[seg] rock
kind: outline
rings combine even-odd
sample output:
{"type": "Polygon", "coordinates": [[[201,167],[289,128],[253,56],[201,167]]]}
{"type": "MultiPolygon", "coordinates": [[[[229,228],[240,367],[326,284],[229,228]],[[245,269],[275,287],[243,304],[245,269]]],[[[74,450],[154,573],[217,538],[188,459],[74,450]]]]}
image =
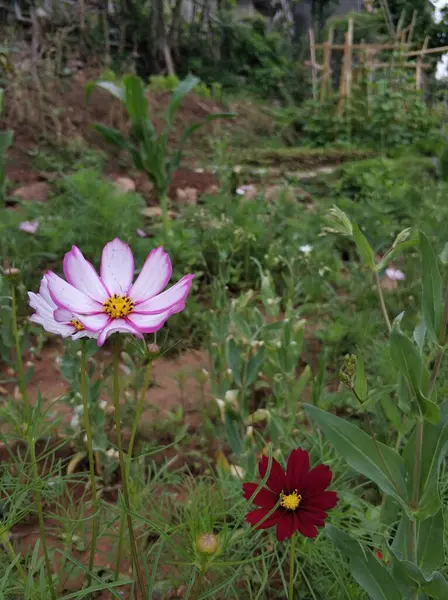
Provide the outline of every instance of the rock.
{"type": "Polygon", "coordinates": [[[136,186],[135,182],[131,179],[127,177],[120,177],[114,180],[114,185],[121,191],[126,193],[131,192],[135,192],[136,188],[136,186]]]}
{"type": "Polygon", "coordinates": [[[49,197],[49,186],[47,182],[37,182],[28,184],[17,189],[13,192],[12,197],[18,199],[28,201],[42,202],[46,202],[49,197]]]}
{"type": "Polygon", "coordinates": [[[197,188],[187,187],[185,188],[177,188],[176,193],[177,198],[178,202],[181,202],[190,205],[197,205],[198,201],[199,194],[197,188]]]}

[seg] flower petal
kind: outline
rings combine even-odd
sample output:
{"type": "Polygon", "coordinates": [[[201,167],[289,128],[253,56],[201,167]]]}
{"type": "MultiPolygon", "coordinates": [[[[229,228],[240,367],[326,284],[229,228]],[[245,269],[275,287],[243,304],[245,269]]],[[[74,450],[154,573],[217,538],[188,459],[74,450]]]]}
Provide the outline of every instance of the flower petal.
{"type": "Polygon", "coordinates": [[[129,246],[117,238],[105,245],[102,252],[101,267],[101,277],[110,295],[116,294],[120,295],[124,295],[128,293],[131,286],[134,274],[134,260],[132,252],[129,246]]]}
{"type": "Polygon", "coordinates": [[[102,310],[102,306],[97,302],[74,287],[51,271],[46,274],[50,296],[59,308],[64,308],[72,312],[82,314],[96,313],[102,310]]]}
{"type": "Polygon", "coordinates": [[[305,483],[306,477],[309,471],[309,453],[299,448],[292,451],[288,459],[286,474],[287,488],[290,493],[294,491],[295,489],[300,490],[302,485],[305,483]]]}
{"type": "Polygon", "coordinates": [[[132,325],[142,333],[152,333],[159,330],[165,323],[169,317],[181,311],[185,308],[185,302],[181,302],[169,308],[171,310],[156,314],[141,314],[137,312],[133,312],[126,317],[132,325]]]}
{"type": "Polygon", "coordinates": [[[143,302],[137,303],[135,311],[139,313],[150,314],[157,314],[171,309],[172,307],[181,302],[185,303],[185,301],[191,287],[194,275],[186,275],[177,283],[164,292],[153,297],[143,302]]]}
{"type": "MultiPolygon", "coordinates": [[[[276,494],[266,488],[262,488],[257,494],[253,500],[253,503],[259,506],[271,509],[275,506],[279,498],[276,494]]],[[[250,499],[259,486],[257,483],[243,483],[243,494],[245,499],[250,500],[250,499]]]]}
{"type": "Polygon", "coordinates": [[[336,492],[332,491],[326,491],[324,492],[312,497],[306,499],[311,505],[317,508],[324,510],[328,510],[336,506],[339,500],[338,496],[337,496],[336,492]]]}
{"type": "Polygon", "coordinates": [[[110,318],[108,314],[104,313],[100,313],[89,315],[73,315],[83,325],[85,329],[91,332],[97,332],[101,330],[109,324],[110,318]]]}
{"type": "Polygon", "coordinates": [[[281,542],[288,538],[292,536],[296,530],[295,521],[295,513],[291,511],[284,511],[280,520],[277,527],[277,539],[281,542]]]}
{"type": "Polygon", "coordinates": [[[73,334],[76,330],[73,326],[60,323],[58,323],[53,319],[45,317],[35,312],[30,318],[31,321],[42,326],[47,332],[59,335],[63,337],[68,337],[73,334]]]}
{"type": "Polygon", "coordinates": [[[317,524],[320,523],[325,524],[325,519],[329,516],[325,511],[319,508],[312,506],[304,506],[300,505],[300,512],[304,514],[303,518],[306,518],[313,522],[317,524]]]}
{"type": "Polygon", "coordinates": [[[57,323],[68,323],[73,319],[73,315],[72,312],[67,310],[63,308],[56,308],[53,313],[53,317],[57,323]]]}
{"type": "Polygon", "coordinates": [[[283,513],[277,510],[260,525],[257,524],[273,509],[262,508],[253,510],[246,515],[246,521],[260,529],[265,529],[277,525],[283,513]]]}
{"type": "Polygon", "coordinates": [[[143,335],[137,330],[133,327],[131,323],[124,319],[111,319],[109,323],[102,329],[98,337],[98,346],[102,346],[107,338],[112,334],[116,332],[129,333],[143,339],[143,335]]]}
{"type": "Polygon", "coordinates": [[[103,303],[108,300],[109,295],[104,285],[92,264],[84,258],[83,254],[76,246],[72,246],[71,251],[66,253],[64,258],[63,265],[64,275],[69,283],[82,292],[99,302],[103,303]]]}
{"type": "Polygon", "coordinates": [[[144,264],[141,271],[128,294],[133,298],[135,302],[142,302],[155,296],[163,290],[171,278],[172,272],[172,267],[170,259],[167,253],[166,254],[161,246],[151,251],[144,264]]]}
{"type": "Polygon", "coordinates": [[[306,496],[309,497],[315,496],[317,493],[322,492],[330,485],[332,478],[332,472],[328,466],[321,464],[311,470],[305,480],[304,485],[301,489],[306,496]]]}
{"type": "MultiPolygon", "coordinates": [[[[273,457],[272,462],[271,470],[268,477],[267,482],[268,487],[274,492],[279,495],[282,491],[286,489],[286,477],[283,469],[279,463],[273,457]]],[[[261,478],[265,478],[264,477],[267,471],[269,461],[267,456],[263,456],[259,462],[259,473],[261,478]]]]}
{"type": "Polygon", "coordinates": [[[318,532],[316,525],[309,520],[304,513],[299,510],[297,513],[297,519],[296,524],[299,532],[306,537],[310,538],[314,538],[317,536],[318,532]]]}
{"type": "Polygon", "coordinates": [[[54,308],[57,308],[57,306],[52,299],[50,295],[48,287],[48,283],[46,275],[45,274],[42,278],[39,290],[39,293],[45,301],[48,304],[54,308]]]}

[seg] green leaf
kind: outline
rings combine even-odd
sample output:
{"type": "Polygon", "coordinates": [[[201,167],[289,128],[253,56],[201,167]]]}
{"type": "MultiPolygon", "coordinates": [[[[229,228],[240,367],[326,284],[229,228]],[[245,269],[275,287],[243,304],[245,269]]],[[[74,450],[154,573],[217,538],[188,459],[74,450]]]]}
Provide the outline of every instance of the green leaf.
{"type": "Polygon", "coordinates": [[[242,365],[241,360],[241,348],[237,345],[233,339],[229,339],[227,346],[227,359],[229,366],[232,371],[233,377],[237,385],[240,386],[242,385],[241,376],[241,369],[242,365]]]}
{"type": "Polygon", "coordinates": [[[353,234],[353,228],[352,224],[350,220],[345,213],[336,206],[332,206],[334,207],[329,211],[329,220],[333,226],[330,230],[331,232],[338,233],[345,235],[352,236],[353,234]]]}
{"type": "Polygon", "coordinates": [[[355,540],[348,534],[328,524],[325,531],[332,541],[338,548],[344,556],[348,557],[351,574],[358,583],[367,593],[372,600],[402,600],[402,595],[397,585],[388,569],[373,555],[371,551],[363,548],[359,542],[355,540]]]}
{"type": "Polygon", "coordinates": [[[125,103],[125,91],[123,86],[109,81],[97,81],[93,87],[88,84],[86,87],[86,94],[89,96],[94,86],[107,91],[122,102],[125,103]]]}
{"type": "Polygon", "coordinates": [[[406,228],[398,234],[390,250],[385,254],[380,262],[377,266],[377,270],[381,271],[385,269],[391,260],[393,260],[396,256],[402,252],[407,249],[416,247],[419,242],[418,237],[414,236],[410,239],[409,239],[411,235],[414,235],[410,228],[406,228]]]}
{"type": "MultiPolygon", "coordinates": [[[[422,442],[422,452],[418,501],[417,509],[415,514],[416,518],[424,519],[433,515],[441,509],[441,502],[438,483],[439,479],[440,468],[448,448],[448,399],[442,404],[440,419],[436,425],[428,422],[423,423],[422,442]]],[[[416,431],[414,430],[407,443],[403,453],[403,457],[408,469],[409,476],[408,489],[414,490],[414,468],[416,453],[416,431]]]]}
{"type": "Polygon", "coordinates": [[[356,358],[356,365],[355,386],[355,390],[362,403],[367,400],[368,393],[367,382],[365,375],[364,364],[364,356],[360,353],[356,358]]]}
{"type": "Polygon", "coordinates": [[[173,92],[166,116],[166,120],[168,127],[171,127],[172,123],[184,97],[186,95],[198,84],[200,80],[196,76],[188,75],[178,86],[174,92],[173,92]]]}
{"type": "Polygon", "coordinates": [[[251,357],[249,361],[247,366],[246,377],[246,385],[249,386],[253,384],[256,379],[259,372],[264,361],[265,355],[265,351],[264,347],[260,347],[255,355],[251,357]]]}
{"type": "Polygon", "coordinates": [[[0,132],[0,155],[3,155],[7,149],[11,146],[12,142],[13,142],[14,132],[10,130],[8,130],[0,132]]]}
{"type": "Polygon", "coordinates": [[[126,107],[134,127],[141,128],[148,119],[148,103],[145,94],[145,89],[142,81],[137,75],[128,74],[123,77],[123,81],[125,90],[125,101],[126,107]]]}
{"type": "Polygon", "coordinates": [[[129,144],[127,140],[123,134],[115,128],[109,127],[99,123],[95,123],[97,124],[93,124],[94,129],[98,131],[106,140],[108,142],[123,149],[128,149],[129,144]]]}
{"type": "Polygon", "coordinates": [[[443,250],[442,251],[439,256],[439,258],[443,265],[448,265],[448,241],[444,246],[443,250]]]}
{"type": "Polygon", "coordinates": [[[442,290],[442,279],[439,270],[437,258],[431,245],[423,232],[419,232],[420,246],[422,266],[422,311],[429,334],[435,343],[438,343],[441,331],[442,313],[443,309],[442,290]]]}
{"type": "Polygon", "coordinates": [[[352,227],[353,231],[353,238],[357,247],[357,249],[361,259],[366,266],[373,270],[375,269],[374,253],[366,238],[359,228],[357,224],[354,223],[352,227]]]}
{"type": "Polygon", "coordinates": [[[348,421],[309,404],[305,404],[305,409],[319,426],[338,453],[342,455],[349,465],[354,469],[377,484],[381,490],[397,499],[403,507],[407,509],[408,501],[408,494],[404,478],[405,466],[401,457],[391,448],[375,440],[353,424],[348,421]]]}
{"type": "Polygon", "coordinates": [[[400,327],[404,312],[396,317],[393,323],[390,339],[390,351],[392,360],[402,376],[408,381],[424,415],[431,422],[436,423],[440,415],[440,410],[437,405],[425,396],[422,387],[428,387],[429,375],[418,349],[412,341],[404,335],[400,327]]]}
{"type": "Polygon", "coordinates": [[[429,594],[433,598],[440,600],[446,600],[448,597],[448,583],[441,573],[435,573],[433,576],[431,581],[427,583],[423,586],[423,591],[429,594]]]}

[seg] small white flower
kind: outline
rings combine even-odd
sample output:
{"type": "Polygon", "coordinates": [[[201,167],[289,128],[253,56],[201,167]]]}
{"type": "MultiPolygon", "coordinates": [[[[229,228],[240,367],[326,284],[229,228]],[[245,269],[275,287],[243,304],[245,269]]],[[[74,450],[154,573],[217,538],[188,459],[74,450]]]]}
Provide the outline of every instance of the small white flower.
{"type": "Polygon", "coordinates": [[[237,465],[232,465],[234,464],[230,465],[230,473],[235,477],[240,478],[238,479],[243,479],[245,474],[245,470],[241,467],[237,465]]]}
{"type": "Polygon", "coordinates": [[[114,459],[118,459],[119,457],[119,453],[116,449],[112,448],[109,448],[106,452],[106,454],[109,458],[114,459]]]}
{"type": "Polygon", "coordinates": [[[394,281],[403,280],[405,279],[405,274],[400,270],[392,268],[387,268],[385,272],[386,276],[390,279],[394,281]]]}
{"type": "Polygon", "coordinates": [[[147,233],[142,229],[141,228],[137,228],[136,231],[136,235],[139,237],[143,238],[147,237],[147,233]]]}
{"type": "Polygon", "coordinates": [[[104,400],[103,400],[99,402],[99,406],[101,410],[105,410],[107,406],[107,402],[104,400]]]}
{"type": "Polygon", "coordinates": [[[70,422],[70,427],[74,430],[75,430],[79,429],[80,423],[79,417],[78,414],[74,413],[72,418],[70,422]]]}
{"type": "Polygon", "coordinates": [[[20,223],[19,225],[19,229],[24,232],[31,234],[34,234],[38,231],[39,227],[39,221],[37,218],[36,220],[30,221],[25,221],[20,223]]]}
{"type": "Polygon", "coordinates": [[[306,244],[299,247],[300,250],[303,254],[308,255],[312,252],[312,247],[310,244],[306,244]]]}
{"type": "Polygon", "coordinates": [[[219,409],[221,418],[222,421],[225,422],[225,402],[221,399],[217,398],[215,399],[219,409]]]}
{"type": "Polygon", "coordinates": [[[84,413],[83,405],[76,405],[73,410],[77,415],[80,415],[84,413]]]}
{"type": "Polygon", "coordinates": [[[229,403],[234,403],[237,401],[238,397],[238,390],[228,390],[225,394],[225,401],[229,403]]]}

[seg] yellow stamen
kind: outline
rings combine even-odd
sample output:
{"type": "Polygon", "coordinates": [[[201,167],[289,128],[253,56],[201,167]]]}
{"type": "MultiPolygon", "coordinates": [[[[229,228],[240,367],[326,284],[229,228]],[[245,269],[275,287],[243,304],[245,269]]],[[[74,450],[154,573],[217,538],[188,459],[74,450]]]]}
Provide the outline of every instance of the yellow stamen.
{"type": "Polygon", "coordinates": [[[299,506],[303,496],[299,495],[296,489],[292,494],[286,495],[281,493],[281,499],[280,506],[281,506],[289,510],[296,510],[299,506]]]}
{"type": "Polygon", "coordinates": [[[80,321],[76,319],[72,319],[70,322],[75,328],[77,331],[81,331],[85,329],[81,322],[80,321]]]}
{"type": "Polygon", "coordinates": [[[126,316],[132,312],[134,308],[134,303],[127,295],[121,296],[115,294],[103,304],[103,309],[112,319],[116,319],[121,318],[126,316]]]}

